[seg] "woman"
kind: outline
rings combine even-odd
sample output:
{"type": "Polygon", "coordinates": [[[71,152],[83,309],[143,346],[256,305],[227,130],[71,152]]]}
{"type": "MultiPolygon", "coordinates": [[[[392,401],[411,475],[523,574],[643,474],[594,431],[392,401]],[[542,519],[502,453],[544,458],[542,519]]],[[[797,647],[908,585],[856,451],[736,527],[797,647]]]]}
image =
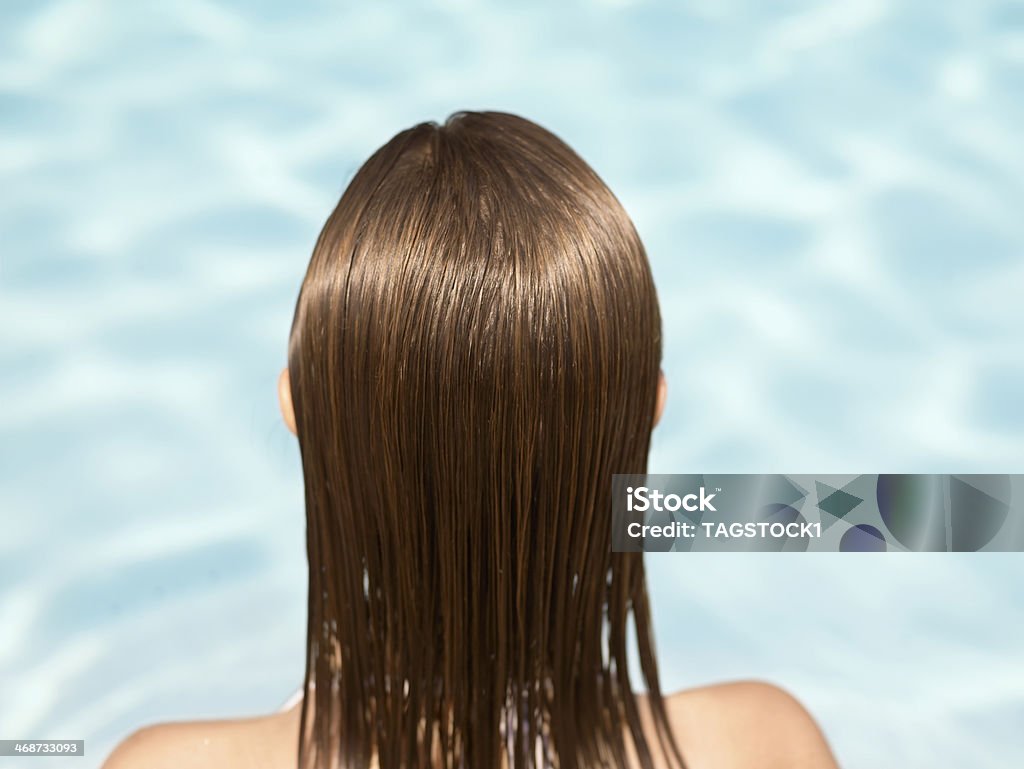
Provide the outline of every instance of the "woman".
{"type": "Polygon", "coordinates": [[[280,714],[239,721],[163,725],[144,729],[121,745],[106,766],[459,768],[594,767],[831,767],[835,764],[817,727],[796,700],[771,686],[748,682],[661,696],[641,556],[611,552],[610,495],[612,473],[644,473],[650,437],[665,400],[658,301],[643,247],[627,214],[598,176],[563,141],[529,121],[504,113],[465,113],[402,131],[375,153],[356,174],[319,236],[300,294],[279,393],[284,420],[299,439],[305,481],[309,591],[306,677],[300,702],[280,714]],[[632,624],[646,695],[634,694],[626,640],[632,624]]]}

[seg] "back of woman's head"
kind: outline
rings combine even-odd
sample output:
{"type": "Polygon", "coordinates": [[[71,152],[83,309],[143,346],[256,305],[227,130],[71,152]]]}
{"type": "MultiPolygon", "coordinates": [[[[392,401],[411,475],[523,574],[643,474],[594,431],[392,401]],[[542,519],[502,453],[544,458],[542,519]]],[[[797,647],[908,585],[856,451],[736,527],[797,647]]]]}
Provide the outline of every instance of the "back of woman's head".
{"type": "Polygon", "coordinates": [[[307,665],[301,758],[308,765],[474,768],[619,765],[653,761],[627,674],[627,621],[632,613],[659,738],[667,735],[654,661],[641,557],[610,552],[611,474],[644,472],[655,406],[660,358],[660,322],[654,287],[642,244],[621,205],[594,172],[560,139],[529,121],[504,113],[456,113],[442,127],[430,122],[400,132],[359,169],[319,236],[299,298],[290,343],[289,370],[304,471],[310,572],[307,665]]]}

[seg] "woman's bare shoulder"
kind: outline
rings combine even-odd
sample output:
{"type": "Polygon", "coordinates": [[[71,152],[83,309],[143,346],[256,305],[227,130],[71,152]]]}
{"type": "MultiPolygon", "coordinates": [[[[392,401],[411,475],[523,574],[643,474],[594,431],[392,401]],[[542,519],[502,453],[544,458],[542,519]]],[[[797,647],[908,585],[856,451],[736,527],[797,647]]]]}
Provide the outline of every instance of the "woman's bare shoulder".
{"type": "Polygon", "coordinates": [[[682,691],[665,698],[666,711],[689,768],[715,767],[771,769],[776,766],[791,769],[836,769],[837,764],[820,728],[802,704],[792,695],[780,687],[760,681],[739,681],[682,691]]]}
{"type": "MultiPolygon", "coordinates": [[[[818,725],[797,699],[778,686],[756,681],[744,681],[683,690],[665,698],[666,711],[689,769],[746,769],[751,766],[760,769],[837,769],[837,765],[818,725]]],[[[298,730],[298,706],[288,711],[251,719],[167,723],[142,728],[120,744],[104,764],[102,769],[178,769],[184,765],[195,769],[245,767],[280,767],[294,764],[298,730]]]]}
{"type": "Polygon", "coordinates": [[[243,767],[255,769],[290,765],[295,762],[298,730],[297,710],[259,717],[241,719],[162,723],[139,729],[119,744],[103,765],[103,769],[178,769],[189,766],[194,769],[243,767]]]}

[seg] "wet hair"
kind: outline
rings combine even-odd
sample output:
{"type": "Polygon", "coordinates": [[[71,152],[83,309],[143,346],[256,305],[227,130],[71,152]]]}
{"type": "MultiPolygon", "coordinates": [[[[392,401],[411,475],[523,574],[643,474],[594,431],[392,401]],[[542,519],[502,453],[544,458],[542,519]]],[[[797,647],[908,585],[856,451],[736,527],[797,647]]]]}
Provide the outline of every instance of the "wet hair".
{"type": "Polygon", "coordinates": [[[655,749],[630,682],[627,636],[631,622],[660,754],[682,766],[660,695],[642,555],[611,552],[610,500],[612,473],[644,473],[654,415],[661,353],[660,317],[655,289],[643,245],[622,206],[594,171],[558,137],[524,118],[497,112],[459,112],[442,124],[424,123],[398,133],[360,167],[319,235],[298,301],[289,344],[289,371],[304,475],[309,571],[307,654],[299,749],[301,767],[500,769],[654,766],[655,749]]]}

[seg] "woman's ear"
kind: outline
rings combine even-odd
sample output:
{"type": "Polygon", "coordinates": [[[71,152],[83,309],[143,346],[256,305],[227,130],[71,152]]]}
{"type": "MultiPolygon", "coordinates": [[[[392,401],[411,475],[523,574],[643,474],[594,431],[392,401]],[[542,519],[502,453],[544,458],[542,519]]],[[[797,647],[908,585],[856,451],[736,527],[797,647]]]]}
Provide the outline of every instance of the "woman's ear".
{"type": "Polygon", "coordinates": [[[291,393],[290,378],[288,369],[284,368],[281,372],[278,379],[278,392],[279,406],[283,420],[289,431],[293,434],[297,434],[294,411],[291,393]]]}
{"type": "Polygon", "coordinates": [[[654,415],[653,426],[656,426],[659,422],[663,413],[667,397],[667,382],[663,370],[660,369],[657,390],[655,414],[654,415]]]}

